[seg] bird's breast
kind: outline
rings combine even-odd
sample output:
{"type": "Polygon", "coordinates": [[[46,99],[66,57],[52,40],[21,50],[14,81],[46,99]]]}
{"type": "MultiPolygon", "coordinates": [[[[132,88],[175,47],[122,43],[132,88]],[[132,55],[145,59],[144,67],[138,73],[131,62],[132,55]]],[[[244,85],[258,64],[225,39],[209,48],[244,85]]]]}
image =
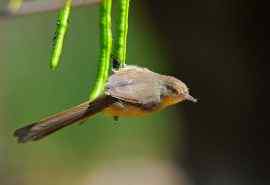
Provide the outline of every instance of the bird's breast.
{"type": "Polygon", "coordinates": [[[104,109],[104,111],[103,111],[106,115],[124,117],[130,117],[143,116],[153,112],[155,112],[163,109],[178,102],[175,98],[169,97],[164,97],[160,100],[162,101],[154,107],[150,109],[147,109],[143,107],[143,105],[134,104],[130,103],[116,103],[104,109]]]}

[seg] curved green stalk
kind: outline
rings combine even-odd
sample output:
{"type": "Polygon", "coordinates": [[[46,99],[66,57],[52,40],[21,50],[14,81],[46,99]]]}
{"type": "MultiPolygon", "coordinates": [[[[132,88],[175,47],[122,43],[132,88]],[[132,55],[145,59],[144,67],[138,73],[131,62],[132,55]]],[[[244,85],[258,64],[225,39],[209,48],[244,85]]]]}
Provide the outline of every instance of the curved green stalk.
{"type": "Polygon", "coordinates": [[[56,31],[53,40],[53,48],[52,55],[51,59],[50,64],[51,69],[54,70],[59,66],[60,57],[61,57],[64,39],[66,34],[69,22],[70,13],[71,9],[72,0],[66,0],[64,8],[61,10],[60,11],[58,16],[57,25],[56,31]]]}
{"type": "Polygon", "coordinates": [[[116,42],[115,42],[113,55],[120,63],[120,67],[122,67],[125,65],[126,57],[127,36],[128,30],[128,22],[129,8],[130,0],[118,0],[118,7],[120,14],[118,17],[117,24],[117,31],[116,42]]]}
{"type": "Polygon", "coordinates": [[[112,45],[112,41],[111,20],[111,12],[112,0],[102,0],[100,7],[100,50],[99,67],[96,82],[93,89],[90,93],[89,97],[90,101],[94,100],[96,98],[103,92],[105,84],[108,78],[110,63],[110,58],[112,45]]]}

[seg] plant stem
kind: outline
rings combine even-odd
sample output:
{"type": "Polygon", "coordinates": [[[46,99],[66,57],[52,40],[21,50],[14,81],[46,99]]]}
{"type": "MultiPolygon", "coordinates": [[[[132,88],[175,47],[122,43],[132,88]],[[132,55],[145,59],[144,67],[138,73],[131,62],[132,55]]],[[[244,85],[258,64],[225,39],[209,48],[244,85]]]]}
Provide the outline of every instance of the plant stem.
{"type": "Polygon", "coordinates": [[[129,8],[130,0],[118,0],[118,6],[120,14],[118,17],[117,24],[117,29],[116,42],[115,42],[113,55],[120,63],[120,67],[122,67],[125,65],[126,59],[126,54],[127,40],[128,26],[128,22],[129,8]]]}
{"type": "Polygon", "coordinates": [[[112,46],[112,41],[111,20],[111,12],[112,0],[102,0],[100,6],[100,50],[99,67],[96,82],[93,89],[92,90],[89,97],[90,101],[94,100],[96,98],[103,92],[106,82],[108,78],[110,63],[110,58],[112,46]]]}
{"type": "Polygon", "coordinates": [[[60,57],[61,57],[64,39],[68,28],[70,13],[71,8],[72,0],[66,0],[66,2],[64,8],[60,11],[57,22],[57,26],[55,34],[53,40],[53,48],[52,55],[51,59],[50,64],[51,69],[54,70],[59,66],[60,57]]]}

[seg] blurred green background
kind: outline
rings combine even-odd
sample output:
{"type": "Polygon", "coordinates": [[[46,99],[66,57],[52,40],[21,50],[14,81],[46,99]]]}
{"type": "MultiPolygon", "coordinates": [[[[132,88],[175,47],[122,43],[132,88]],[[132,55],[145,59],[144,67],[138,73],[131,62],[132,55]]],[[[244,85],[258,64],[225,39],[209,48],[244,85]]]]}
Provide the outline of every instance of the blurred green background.
{"type": "MultiPolygon", "coordinates": [[[[182,124],[183,120],[176,116],[175,107],[143,118],[122,118],[116,123],[112,118],[99,115],[87,121],[82,125],[75,125],[62,130],[58,133],[38,142],[23,144],[17,144],[12,135],[13,131],[17,128],[46,116],[77,104],[87,99],[90,90],[93,85],[96,76],[99,51],[99,13],[97,5],[83,8],[77,8],[72,11],[71,24],[65,42],[60,69],[53,73],[48,67],[52,42],[52,38],[55,28],[57,13],[46,13],[4,20],[0,22],[1,58],[1,89],[0,160],[0,179],[1,185],[18,184],[34,185],[63,184],[82,184],[86,177],[94,174],[99,166],[111,166],[118,161],[127,161],[122,164],[128,166],[141,161],[145,164],[149,161],[155,165],[162,161],[171,161],[172,147],[175,141],[173,124],[182,124]]],[[[157,72],[170,74],[170,67],[167,62],[166,51],[162,42],[158,37],[148,20],[139,7],[132,6],[130,20],[130,24],[128,40],[128,58],[127,63],[147,67],[157,72]]]]}

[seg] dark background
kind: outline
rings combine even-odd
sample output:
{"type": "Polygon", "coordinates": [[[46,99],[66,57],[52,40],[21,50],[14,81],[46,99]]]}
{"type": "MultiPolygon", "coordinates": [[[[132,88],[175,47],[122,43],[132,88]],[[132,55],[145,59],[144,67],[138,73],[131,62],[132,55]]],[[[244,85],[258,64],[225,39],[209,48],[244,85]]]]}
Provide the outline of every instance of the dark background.
{"type": "Polygon", "coordinates": [[[11,136],[14,129],[26,123],[76,104],[86,98],[95,78],[98,54],[98,6],[77,8],[72,12],[72,23],[65,44],[64,53],[59,71],[55,73],[48,70],[49,49],[57,14],[53,12],[16,18],[0,20],[0,85],[1,89],[0,96],[0,167],[0,185],[23,184],[88,184],[89,180],[95,185],[112,184],[120,185],[130,183],[138,184],[169,185],[179,184],[184,185],[265,185],[269,184],[269,170],[270,140],[269,135],[268,96],[269,92],[267,71],[269,67],[268,57],[269,8],[264,1],[227,1],[217,0],[195,1],[178,1],[150,0],[148,1],[132,1],[130,16],[130,24],[128,48],[128,63],[148,67],[157,72],[173,75],[187,83],[193,96],[200,100],[197,104],[184,103],[146,118],[121,119],[116,127],[111,118],[98,116],[81,127],[73,126],[41,142],[27,145],[18,145],[11,136]],[[106,179],[104,183],[94,179],[106,179]]]}
{"type": "MultiPolygon", "coordinates": [[[[269,128],[268,103],[269,89],[268,85],[269,53],[269,13],[268,8],[264,1],[226,1],[218,0],[196,1],[171,1],[153,0],[146,3],[146,8],[156,27],[170,49],[170,61],[174,67],[176,74],[184,76],[192,86],[192,90],[199,95],[200,103],[195,108],[191,105],[183,107],[189,124],[186,125],[187,136],[185,154],[185,163],[197,184],[269,184],[269,138],[269,128]]],[[[175,155],[177,160],[182,164],[182,159],[177,157],[179,152],[176,147],[175,155]]]]}

